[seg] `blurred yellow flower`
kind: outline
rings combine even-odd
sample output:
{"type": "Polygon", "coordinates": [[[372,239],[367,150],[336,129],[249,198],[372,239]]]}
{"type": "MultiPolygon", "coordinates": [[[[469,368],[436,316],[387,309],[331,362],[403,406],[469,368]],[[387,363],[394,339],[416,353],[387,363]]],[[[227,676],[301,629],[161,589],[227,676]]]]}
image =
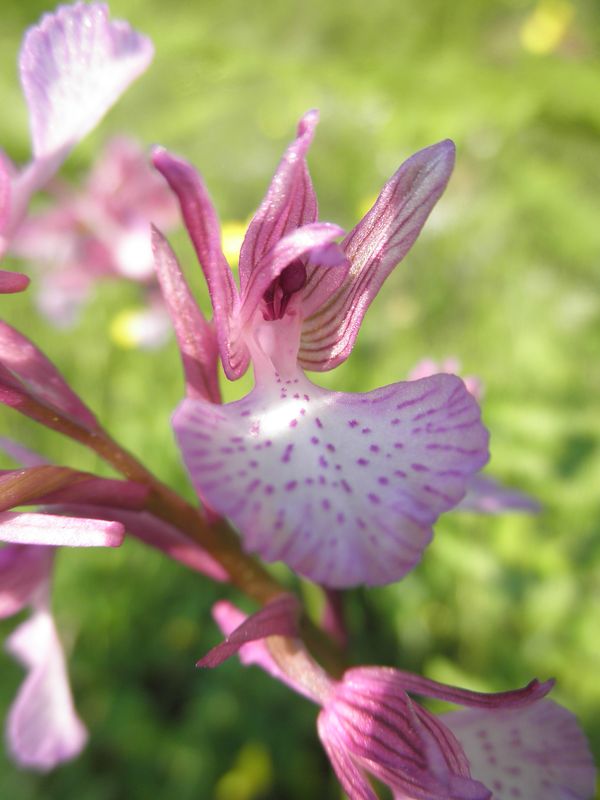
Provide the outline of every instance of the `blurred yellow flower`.
{"type": "Polygon", "coordinates": [[[239,255],[242,243],[248,226],[248,222],[234,221],[231,221],[222,223],[222,246],[223,252],[229,264],[233,267],[237,267],[239,259],[239,255]]]}
{"type": "Polygon", "coordinates": [[[152,349],[161,346],[168,337],[170,329],[169,319],[162,307],[132,308],[124,309],[115,315],[109,325],[109,337],[113,344],[125,350],[140,348],[152,349]]]}
{"type": "Polygon", "coordinates": [[[520,32],[520,38],[523,48],[529,52],[541,55],[553,52],[561,43],[566,33],[574,14],[573,4],[567,0],[541,0],[523,23],[520,32]]]}

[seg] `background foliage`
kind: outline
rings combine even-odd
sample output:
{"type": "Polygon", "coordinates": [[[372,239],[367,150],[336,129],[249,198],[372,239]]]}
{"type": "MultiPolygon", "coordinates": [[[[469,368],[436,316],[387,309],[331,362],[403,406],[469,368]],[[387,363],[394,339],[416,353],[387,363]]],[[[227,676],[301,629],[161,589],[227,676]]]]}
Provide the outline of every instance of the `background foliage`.
{"type": "MultiPolygon", "coordinates": [[[[600,206],[599,5],[561,0],[467,0],[288,2],[114,0],[110,8],[152,37],[158,51],[153,65],[90,139],[75,150],[64,171],[77,180],[109,134],[127,130],[147,144],[158,142],[192,159],[201,169],[224,220],[244,220],[256,206],[299,116],[309,107],[321,107],[322,119],[310,160],[324,218],[349,227],[400,162],[413,151],[447,136],[458,143],[457,168],[450,187],[416,248],[389,281],[370,312],[350,363],[318,379],[336,388],[361,391],[401,379],[420,357],[455,355],[485,382],[484,417],[492,433],[491,473],[539,498],[541,515],[487,518],[458,514],[443,518],[421,566],[400,584],[348,597],[356,660],[420,670],[431,677],[491,691],[521,685],[534,676],[558,678],[556,698],[577,713],[600,754],[600,543],[599,300],[600,206]]],[[[217,594],[203,579],[130,541],[119,552],[60,553],[54,603],[68,650],[77,704],[93,735],[82,759],[45,777],[22,773],[0,755],[0,798],[118,800],[215,798],[221,800],[340,798],[313,730],[314,709],[263,675],[232,662],[213,673],[196,673],[193,663],[218,637],[208,611],[217,594]]],[[[169,415],[181,396],[182,384],[175,345],[151,353],[119,348],[107,335],[115,314],[139,302],[136,286],[104,284],[77,329],[58,332],[38,317],[29,294],[2,300],[2,313],[43,346],[114,434],[172,485],[191,495],[169,431],[169,415]]],[[[21,34],[48,6],[41,1],[5,4],[0,39],[1,143],[15,161],[27,160],[26,116],[14,67],[21,34]]],[[[8,412],[1,413],[4,430],[61,463],[103,470],[88,453],[8,412]]],[[[7,656],[0,655],[0,709],[6,710],[23,673],[7,656]]],[[[198,270],[183,236],[174,240],[200,293],[198,270]]],[[[0,626],[3,635],[15,625],[11,619],[0,626]]]]}

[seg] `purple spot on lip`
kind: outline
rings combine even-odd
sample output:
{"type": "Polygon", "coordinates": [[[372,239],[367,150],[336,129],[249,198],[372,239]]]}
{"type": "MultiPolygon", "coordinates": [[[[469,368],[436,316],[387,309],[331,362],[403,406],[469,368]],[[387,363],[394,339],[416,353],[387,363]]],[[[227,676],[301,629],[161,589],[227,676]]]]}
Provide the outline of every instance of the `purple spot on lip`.
{"type": "Polygon", "coordinates": [[[395,470],[394,473],[394,475],[398,477],[405,478],[407,477],[407,473],[401,470],[395,470]]]}
{"type": "Polygon", "coordinates": [[[364,458],[360,458],[355,462],[360,466],[366,466],[369,464],[369,460],[364,458]]]}
{"type": "Polygon", "coordinates": [[[303,398],[306,402],[310,402],[310,398],[306,393],[305,395],[304,393],[303,398]]]}
{"type": "Polygon", "coordinates": [[[243,443],[243,437],[239,436],[232,436],[234,437],[230,437],[230,441],[235,444],[243,443]]]}
{"type": "Polygon", "coordinates": [[[359,424],[359,422],[357,420],[353,419],[348,422],[349,427],[354,428],[358,426],[359,424]]]}
{"type": "Polygon", "coordinates": [[[242,417],[246,417],[250,415],[251,411],[249,410],[245,410],[240,413],[241,418],[242,417]]]}
{"type": "Polygon", "coordinates": [[[281,460],[284,464],[289,462],[291,458],[291,454],[293,450],[294,446],[293,444],[288,444],[285,449],[284,453],[281,460]]]}
{"type": "Polygon", "coordinates": [[[315,436],[311,437],[310,442],[315,445],[319,444],[320,439],[319,441],[318,437],[315,436]]]}
{"type": "Polygon", "coordinates": [[[374,504],[379,504],[381,501],[379,496],[374,493],[369,493],[367,496],[370,501],[374,504]]]}
{"type": "Polygon", "coordinates": [[[256,479],[253,481],[246,487],[246,491],[249,493],[253,492],[261,485],[262,481],[260,479],[256,479]]]}
{"type": "Polygon", "coordinates": [[[297,481],[294,480],[289,482],[285,484],[285,487],[284,487],[286,491],[290,491],[294,490],[297,486],[297,481]]]}
{"type": "Polygon", "coordinates": [[[331,504],[329,500],[324,498],[321,504],[324,511],[325,509],[326,511],[330,510],[331,506],[331,504]]]}
{"type": "Polygon", "coordinates": [[[345,479],[342,479],[340,483],[343,488],[346,492],[347,493],[352,493],[352,489],[351,487],[345,479]]]}
{"type": "Polygon", "coordinates": [[[370,451],[374,453],[378,453],[380,451],[380,447],[377,445],[374,444],[369,447],[370,451]]]}
{"type": "Polygon", "coordinates": [[[338,513],[336,517],[336,521],[340,524],[342,524],[344,523],[346,518],[344,514],[341,512],[339,513],[338,513]]]}
{"type": "Polygon", "coordinates": [[[397,449],[402,449],[404,448],[404,444],[401,442],[394,442],[394,448],[397,449]]]}
{"type": "Polygon", "coordinates": [[[366,427],[361,430],[361,433],[366,434],[367,434],[371,433],[371,429],[367,427],[366,427]]]}
{"type": "Polygon", "coordinates": [[[251,468],[256,468],[259,466],[259,462],[255,460],[250,460],[248,463],[251,468]]]}
{"type": "Polygon", "coordinates": [[[319,459],[319,464],[321,467],[326,468],[329,466],[329,462],[323,457],[325,456],[320,456],[319,459]]]}
{"type": "Polygon", "coordinates": [[[312,486],[314,483],[314,479],[310,477],[305,479],[305,484],[309,486],[312,486]]]}
{"type": "Polygon", "coordinates": [[[335,452],[336,449],[334,445],[330,443],[329,442],[326,446],[326,449],[330,452],[335,452]]]}
{"type": "Polygon", "coordinates": [[[389,480],[387,477],[383,476],[382,476],[378,478],[378,483],[382,485],[387,485],[389,484],[389,480]]]}
{"type": "Polygon", "coordinates": [[[300,399],[300,395],[297,393],[296,392],[293,396],[294,399],[300,399]]]}
{"type": "Polygon", "coordinates": [[[290,426],[292,428],[297,426],[298,424],[298,420],[296,419],[292,419],[289,424],[289,428],[290,426]]]}
{"type": "Polygon", "coordinates": [[[401,423],[401,421],[399,418],[395,418],[391,420],[391,424],[395,426],[401,423]]]}
{"type": "Polygon", "coordinates": [[[265,486],[264,490],[265,494],[271,495],[272,494],[275,492],[275,488],[274,486],[269,484],[270,485],[265,486]]]}
{"type": "Polygon", "coordinates": [[[430,471],[428,467],[422,464],[417,463],[413,463],[412,462],[411,467],[414,471],[421,472],[426,472],[430,471]]]}
{"type": "Polygon", "coordinates": [[[315,419],[315,422],[318,428],[322,429],[323,428],[323,424],[319,418],[317,416],[315,419]]]}

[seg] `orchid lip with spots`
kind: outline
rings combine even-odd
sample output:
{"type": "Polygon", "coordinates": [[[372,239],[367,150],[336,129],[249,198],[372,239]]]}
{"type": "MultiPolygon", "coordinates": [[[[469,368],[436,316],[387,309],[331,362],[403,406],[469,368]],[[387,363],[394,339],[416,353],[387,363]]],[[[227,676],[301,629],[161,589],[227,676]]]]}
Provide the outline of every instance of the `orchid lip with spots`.
{"type": "MultiPolygon", "coordinates": [[[[344,361],[352,350],[364,314],[388,274],[407,253],[448,181],[454,161],[454,147],[448,140],[422,150],[406,161],[386,184],[371,210],[346,237],[338,226],[317,221],[317,203],[305,159],[318,119],[314,110],[300,120],[296,139],[288,146],[264,200],[250,224],[240,252],[240,290],[221,251],[218,219],[199,174],[189,164],[157,147],[152,160],[178,196],[183,216],[206,278],[213,303],[215,333],[204,324],[197,334],[203,351],[194,362],[208,385],[215,373],[216,351],[209,357],[212,335],[228,378],[238,379],[252,361],[256,385],[247,397],[229,405],[216,405],[214,392],[192,390],[187,358],[188,395],[174,415],[174,429],[198,495],[211,510],[230,519],[247,547],[269,561],[282,560],[298,572],[326,586],[379,585],[399,579],[419,561],[438,515],[461,501],[468,481],[487,461],[487,433],[481,423],[478,405],[458,377],[444,374],[392,385],[362,395],[331,392],[312,384],[302,369],[329,370],[344,361]]],[[[154,241],[158,275],[181,275],[174,255],[157,230],[154,241]]],[[[184,354],[189,348],[189,333],[179,340],[184,354]]],[[[168,282],[162,283],[170,308],[168,282]]]]}

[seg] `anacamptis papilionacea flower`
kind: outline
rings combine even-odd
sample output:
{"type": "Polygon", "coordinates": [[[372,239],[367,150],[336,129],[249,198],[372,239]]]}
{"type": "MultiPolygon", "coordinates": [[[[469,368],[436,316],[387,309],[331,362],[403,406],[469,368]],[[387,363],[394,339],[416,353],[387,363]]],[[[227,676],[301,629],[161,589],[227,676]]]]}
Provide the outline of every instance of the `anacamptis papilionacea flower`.
{"type": "Polygon", "coordinates": [[[443,374],[391,385],[363,394],[332,393],[312,383],[303,370],[328,371],[349,357],[365,313],[386,277],[411,247],[451,175],[455,146],[447,140],[422,150],[406,161],[386,184],[370,211],[346,236],[337,225],[317,221],[317,203],[305,159],[318,117],[313,110],[301,119],[296,137],[285,153],[263,201],[250,224],[239,255],[239,290],[221,248],[219,222],[200,175],[187,163],[157,147],[153,161],[178,196],[183,216],[206,278],[214,310],[215,334],[191,304],[173,253],[157,231],[154,238],[157,267],[169,305],[177,310],[175,323],[188,377],[188,395],[175,413],[174,428],[196,491],[210,510],[229,519],[241,535],[245,547],[269,561],[282,560],[299,573],[330,587],[382,584],[399,579],[418,562],[439,514],[455,506],[463,497],[469,479],[487,462],[487,434],[480,420],[479,407],[458,376],[443,374]],[[240,401],[219,405],[213,361],[218,352],[228,379],[238,379],[252,361],[256,387],[240,401]],[[201,381],[189,381],[194,360],[204,360],[201,381]],[[195,345],[201,356],[190,355],[195,345]]]}

